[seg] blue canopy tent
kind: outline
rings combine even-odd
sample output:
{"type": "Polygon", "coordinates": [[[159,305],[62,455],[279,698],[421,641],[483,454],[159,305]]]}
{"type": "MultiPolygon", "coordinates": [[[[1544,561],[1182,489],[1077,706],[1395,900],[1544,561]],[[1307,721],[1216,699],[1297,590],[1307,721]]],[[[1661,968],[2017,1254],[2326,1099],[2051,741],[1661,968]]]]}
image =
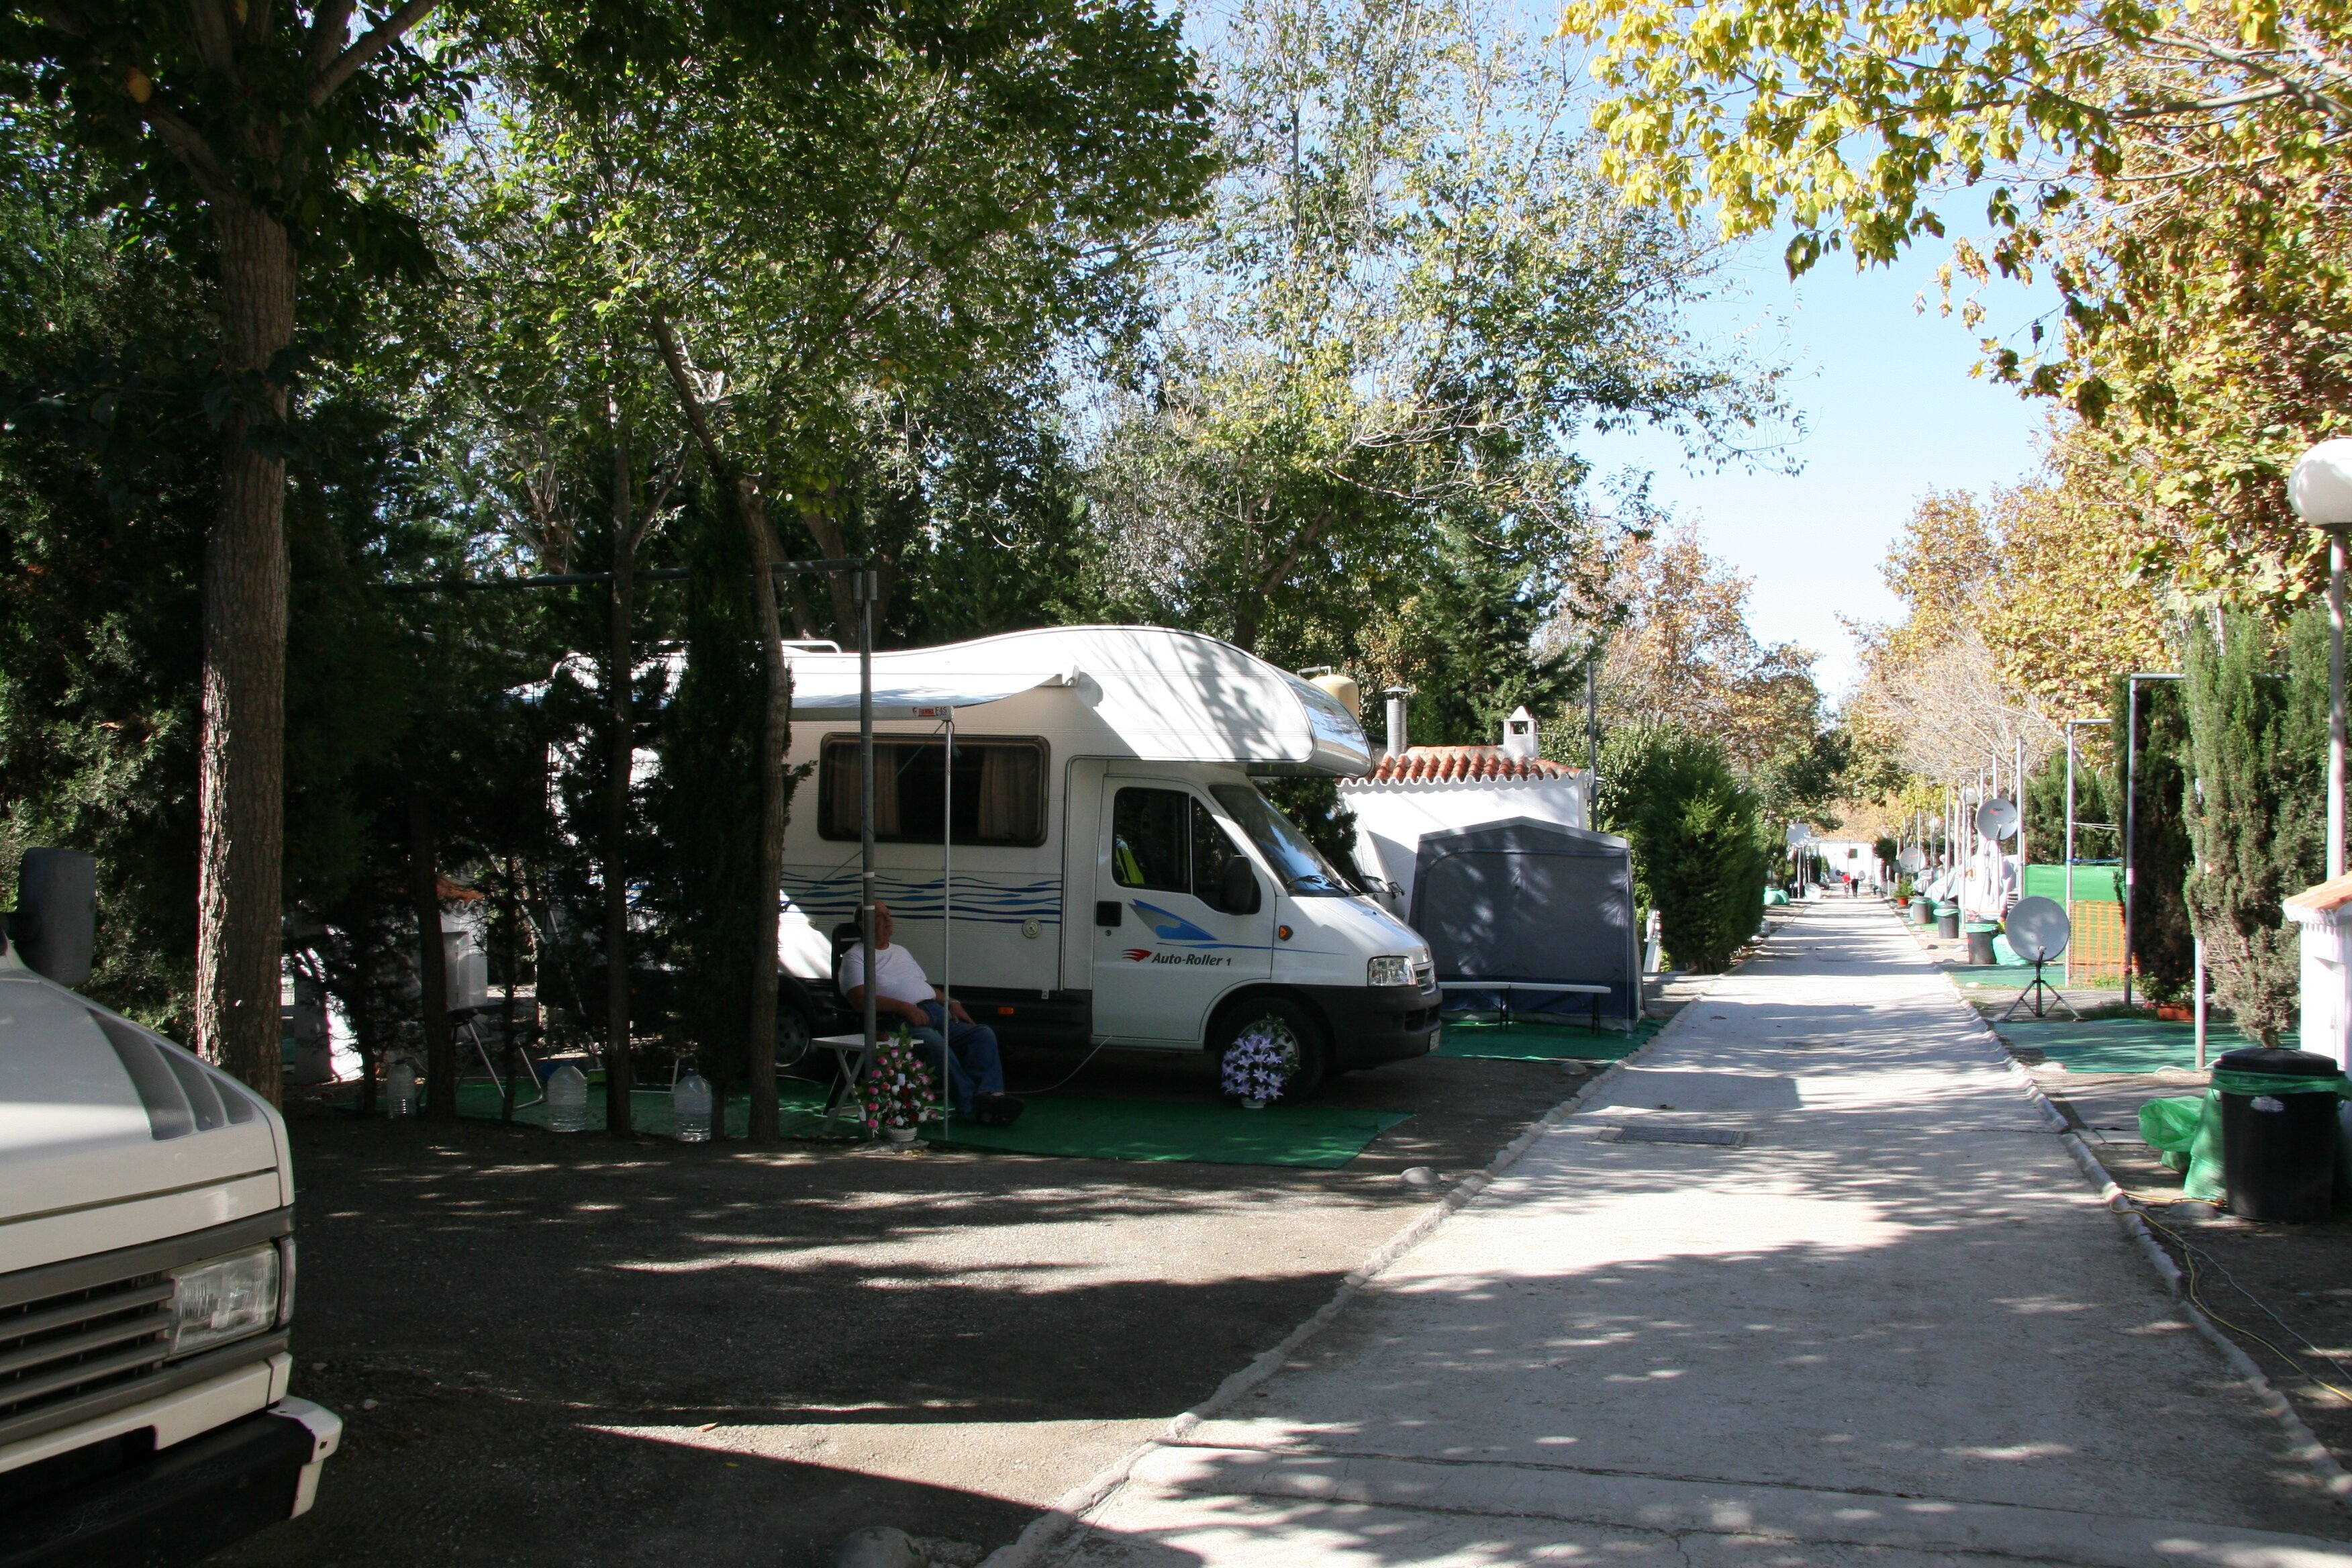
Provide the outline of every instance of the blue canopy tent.
{"type": "Polygon", "coordinates": [[[1567,1021],[1579,1014],[1630,1029],[1642,1018],[1643,994],[1629,844],[1618,837],[1521,817],[1423,837],[1416,858],[1410,922],[1429,942],[1448,1011],[1501,1011],[1522,1018],[1531,1014],[1567,1021]]]}

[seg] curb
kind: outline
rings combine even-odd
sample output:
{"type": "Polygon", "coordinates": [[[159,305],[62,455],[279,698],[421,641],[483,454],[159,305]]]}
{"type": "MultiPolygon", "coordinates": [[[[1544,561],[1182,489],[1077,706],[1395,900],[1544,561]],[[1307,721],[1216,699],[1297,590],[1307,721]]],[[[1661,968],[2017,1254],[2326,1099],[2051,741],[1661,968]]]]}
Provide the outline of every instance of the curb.
{"type": "Polygon", "coordinates": [[[2192,1327],[2216,1348],[2232,1373],[2254,1393],[2257,1402],[2277,1420],[2290,1441],[2290,1456],[2310,1466],[2328,1492],[2339,1500],[2352,1500],[2352,1477],[2244,1350],[2188,1298],[2182,1271],[2151,1230],[2138,1209],[2021,1062],[2011,1053],[1990,1024],[1954,986],[1955,996],[1974,1016],[2013,1075],[2021,1080],[2031,1099],[2056,1126],[2062,1142],[2088,1184],[2098,1190],[2101,1204],[2146,1258],[2192,1327]]]}
{"type": "MultiPolygon", "coordinates": [[[[1172,1418],[1167,1427],[1061,1497],[1010,1542],[990,1553],[978,1568],[1030,1568],[1131,1477],[1134,1468],[1150,1454],[1183,1436],[1281,1369],[1294,1352],[1329,1325],[1370,1283],[1515,1165],[1539,1138],[1569,1121],[1601,1087],[1671,1037],[1717,984],[1745,966],[1747,960],[1712,978],[1651,1038],[1594,1076],[1505,1145],[1484,1170],[1465,1177],[1346,1275],[1332,1298],[1278,1342],[1223,1381],[1204,1401],[1172,1418]]],[[[1748,951],[1750,959],[1765,948],[1780,928],[1776,925],[1748,951]]]]}

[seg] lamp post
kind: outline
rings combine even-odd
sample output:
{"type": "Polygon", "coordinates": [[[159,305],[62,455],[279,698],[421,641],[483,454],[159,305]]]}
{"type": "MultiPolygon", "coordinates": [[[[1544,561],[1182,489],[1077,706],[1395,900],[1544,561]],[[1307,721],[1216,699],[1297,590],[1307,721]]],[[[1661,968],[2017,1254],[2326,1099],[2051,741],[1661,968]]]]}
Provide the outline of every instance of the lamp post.
{"type": "Polygon", "coordinates": [[[2331,880],[2345,872],[2345,828],[2344,804],[2346,752],[2344,585],[2347,556],[2346,528],[2352,523],[2352,438],[2338,437],[2318,443],[2298,459],[2288,479],[2288,496],[2294,510],[2305,522],[2326,531],[2329,541],[2330,698],[2326,857],[2326,874],[2331,880]]]}

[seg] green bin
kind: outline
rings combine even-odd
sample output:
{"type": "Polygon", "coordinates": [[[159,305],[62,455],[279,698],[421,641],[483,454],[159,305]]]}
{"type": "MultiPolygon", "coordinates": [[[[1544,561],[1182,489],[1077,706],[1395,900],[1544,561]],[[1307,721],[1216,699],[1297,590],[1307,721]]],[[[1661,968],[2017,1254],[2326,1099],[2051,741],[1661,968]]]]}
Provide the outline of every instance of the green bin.
{"type": "Polygon", "coordinates": [[[1991,966],[1998,963],[1992,942],[2000,928],[1997,922],[1970,921],[1964,927],[1968,944],[1968,961],[1970,965],[1991,966]]]}
{"type": "Polygon", "coordinates": [[[1960,935],[1958,905],[1939,903],[1936,907],[1937,930],[1939,938],[1956,939],[1960,935]]]}

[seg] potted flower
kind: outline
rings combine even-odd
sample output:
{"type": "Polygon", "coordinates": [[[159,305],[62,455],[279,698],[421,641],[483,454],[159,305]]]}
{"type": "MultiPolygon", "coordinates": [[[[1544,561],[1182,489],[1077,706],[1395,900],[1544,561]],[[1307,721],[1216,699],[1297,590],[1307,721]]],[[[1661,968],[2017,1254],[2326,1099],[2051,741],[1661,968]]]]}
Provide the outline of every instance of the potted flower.
{"type": "Polygon", "coordinates": [[[1260,1110],[1280,1096],[1286,1082],[1298,1068],[1296,1052],[1291,1043],[1261,1024],[1242,1035],[1226,1049],[1222,1061],[1222,1085],[1225,1094],[1239,1100],[1245,1110],[1260,1110]]]}
{"type": "Polygon", "coordinates": [[[881,1039],[861,1088],[861,1101],[866,1127],[894,1143],[912,1142],[921,1123],[938,1116],[938,1101],[931,1066],[918,1050],[903,1026],[895,1035],[881,1039]]]}

